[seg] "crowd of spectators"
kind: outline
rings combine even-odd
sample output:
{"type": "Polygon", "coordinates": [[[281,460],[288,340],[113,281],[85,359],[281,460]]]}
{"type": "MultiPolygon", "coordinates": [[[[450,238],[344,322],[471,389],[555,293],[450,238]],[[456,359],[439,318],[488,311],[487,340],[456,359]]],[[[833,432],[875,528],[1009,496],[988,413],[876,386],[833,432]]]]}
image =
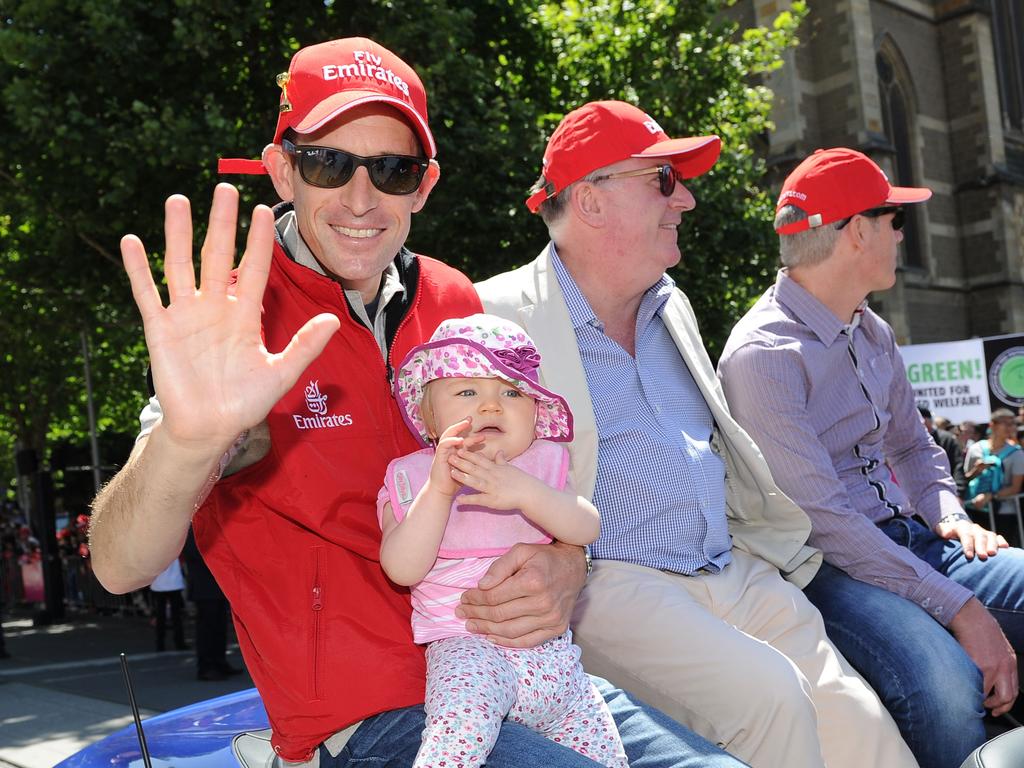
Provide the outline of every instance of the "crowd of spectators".
{"type": "MultiPolygon", "coordinates": [[[[60,526],[56,532],[53,548],[61,563],[64,608],[74,611],[88,611],[106,613],[148,613],[148,605],[143,592],[137,595],[113,596],[103,589],[93,575],[88,544],[89,515],[78,514],[59,519],[60,526]]],[[[43,601],[43,548],[39,539],[28,522],[27,517],[16,503],[4,502],[0,512],[0,604],[8,611],[19,609],[31,610],[43,601]]]]}
{"type": "Polygon", "coordinates": [[[1024,406],[1019,407],[1016,414],[1004,408],[994,410],[987,425],[968,420],[955,424],[943,416],[934,416],[925,406],[918,406],[922,421],[937,444],[946,452],[954,481],[969,513],[987,513],[987,505],[994,503],[998,514],[1013,513],[1015,505],[1020,505],[1020,499],[1014,497],[1024,491],[1024,431],[1024,406]],[[996,489],[988,489],[984,482],[974,481],[995,463],[991,454],[1004,455],[999,461],[999,468],[995,476],[996,489]],[[980,491],[1003,491],[999,498],[985,497],[980,491]]]}
{"type": "Polygon", "coordinates": [[[16,505],[5,503],[3,509],[3,513],[0,517],[0,604],[8,607],[18,605],[25,601],[25,593],[23,577],[23,566],[30,566],[41,561],[41,550],[39,541],[25,522],[16,505]]]}
{"type": "MultiPolygon", "coordinates": [[[[103,588],[93,574],[88,543],[89,515],[80,514],[67,517],[67,522],[55,532],[55,551],[61,562],[64,608],[70,611],[147,617],[156,630],[155,647],[159,652],[165,649],[165,625],[169,619],[174,649],[189,649],[184,632],[185,617],[189,614],[184,597],[194,604],[197,677],[202,680],[219,680],[243,671],[226,662],[228,619],[227,603],[192,543],[183,552],[181,562],[175,561],[176,576],[165,585],[161,583],[123,595],[112,595],[103,588]]],[[[43,601],[42,586],[43,553],[41,545],[18,505],[5,501],[0,508],[0,620],[14,610],[30,611],[43,601]]],[[[9,658],[0,623],[0,659],[9,658]]]]}

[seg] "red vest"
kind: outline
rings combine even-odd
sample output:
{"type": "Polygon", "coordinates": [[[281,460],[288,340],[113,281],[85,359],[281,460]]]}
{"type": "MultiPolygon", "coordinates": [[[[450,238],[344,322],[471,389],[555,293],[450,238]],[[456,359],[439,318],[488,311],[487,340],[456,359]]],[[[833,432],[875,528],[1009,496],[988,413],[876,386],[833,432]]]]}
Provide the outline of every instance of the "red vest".
{"type": "MultiPolygon", "coordinates": [[[[368,716],[423,702],[425,667],[422,648],[413,643],[408,589],[390,584],[379,564],[380,533],[374,504],[389,462],[420,447],[404,423],[390,389],[386,366],[372,333],[351,317],[340,285],[292,261],[277,244],[263,303],[266,347],[279,352],[307,319],[324,311],[338,315],[342,325],[327,346],[268,415],[272,450],[262,461],[218,482],[194,520],[196,539],[204,557],[231,604],[238,639],[247,666],[259,690],[272,725],[274,750],[286,760],[305,760],[328,736],[368,716]]],[[[478,297],[465,275],[435,260],[419,256],[419,279],[412,302],[389,348],[389,364],[396,368],[412,347],[427,340],[443,319],[482,312],[478,297]]]]}

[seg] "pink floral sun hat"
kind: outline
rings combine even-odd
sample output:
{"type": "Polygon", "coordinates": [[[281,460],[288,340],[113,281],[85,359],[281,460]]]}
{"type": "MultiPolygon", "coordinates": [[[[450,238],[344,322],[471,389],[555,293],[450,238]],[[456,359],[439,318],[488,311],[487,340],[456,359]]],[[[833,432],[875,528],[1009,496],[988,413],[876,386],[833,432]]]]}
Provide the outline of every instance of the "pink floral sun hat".
{"type": "Polygon", "coordinates": [[[538,371],[541,359],[531,339],[522,328],[514,323],[492,315],[478,314],[464,318],[450,319],[441,323],[428,342],[414,348],[403,361],[396,376],[394,391],[406,422],[424,446],[431,442],[420,410],[426,384],[436,379],[462,377],[471,378],[500,378],[510,383],[537,402],[536,438],[567,442],[572,440],[573,424],[571,412],[565,399],[540,385],[538,371]]]}

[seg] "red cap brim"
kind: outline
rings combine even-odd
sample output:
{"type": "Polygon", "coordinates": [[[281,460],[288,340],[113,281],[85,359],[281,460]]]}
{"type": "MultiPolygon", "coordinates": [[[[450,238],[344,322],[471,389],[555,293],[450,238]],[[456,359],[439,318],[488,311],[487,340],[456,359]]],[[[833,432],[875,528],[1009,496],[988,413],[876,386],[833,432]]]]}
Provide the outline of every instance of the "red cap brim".
{"type": "Polygon", "coordinates": [[[642,152],[630,156],[635,158],[660,157],[672,158],[674,167],[685,178],[694,178],[707,172],[713,167],[721,152],[721,140],[717,135],[671,139],[653,144],[642,152]]]}
{"type": "Polygon", "coordinates": [[[402,100],[386,96],[376,91],[360,90],[350,90],[332,94],[311,109],[303,119],[291,127],[300,134],[312,133],[346,111],[363,104],[372,103],[384,103],[396,108],[409,118],[429,158],[434,158],[437,153],[435,142],[424,118],[412,107],[402,100]]]}
{"type": "Polygon", "coordinates": [[[892,187],[885,201],[886,204],[895,205],[918,203],[928,200],[932,195],[932,190],[925,188],[899,187],[892,187]]]}

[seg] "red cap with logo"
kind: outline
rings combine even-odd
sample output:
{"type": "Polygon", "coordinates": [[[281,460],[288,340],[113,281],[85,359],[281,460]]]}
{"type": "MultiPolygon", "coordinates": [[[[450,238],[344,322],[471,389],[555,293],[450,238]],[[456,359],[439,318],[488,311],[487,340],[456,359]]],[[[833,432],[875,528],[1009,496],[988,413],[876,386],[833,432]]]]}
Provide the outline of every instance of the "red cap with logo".
{"type": "Polygon", "coordinates": [[[841,220],[874,208],[924,202],[933,194],[928,188],[893,187],[879,165],[863,154],[848,148],[817,149],[797,166],[785,181],[776,208],[776,213],[789,204],[807,213],[807,218],[786,225],[776,230],[780,234],[792,234],[841,220]]]}
{"type": "Polygon", "coordinates": [[[536,212],[544,201],[553,198],[568,186],[596,170],[629,158],[670,158],[671,164],[682,177],[691,178],[704,174],[714,165],[720,153],[722,143],[717,135],[670,139],[654,119],[635,106],[619,101],[598,101],[586,104],[565,116],[549,140],[543,159],[544,186],[529,197],[526,203],[531,212],[536,212]]]}
{"type": "MultiPolygon", "coordinates": [[[[431,159],[436,155],[436,145],[428,125],[426,92],[421,81],[413,69],[388,49],[366,38],[344,38],[302,48],[293,56],[288,71],[277,76],[277,83],[281,90],[279,113],[274,142],[279,144],[285,131],[290,128],[300,134],[313,133],[349,109],[368,103],[384,103],[392,106],[404,114],[416,132],[424,150],[431,159]]],[[[220,173],[266,173],[260,160],[221,159],[218,166],[220,173]]]]}

